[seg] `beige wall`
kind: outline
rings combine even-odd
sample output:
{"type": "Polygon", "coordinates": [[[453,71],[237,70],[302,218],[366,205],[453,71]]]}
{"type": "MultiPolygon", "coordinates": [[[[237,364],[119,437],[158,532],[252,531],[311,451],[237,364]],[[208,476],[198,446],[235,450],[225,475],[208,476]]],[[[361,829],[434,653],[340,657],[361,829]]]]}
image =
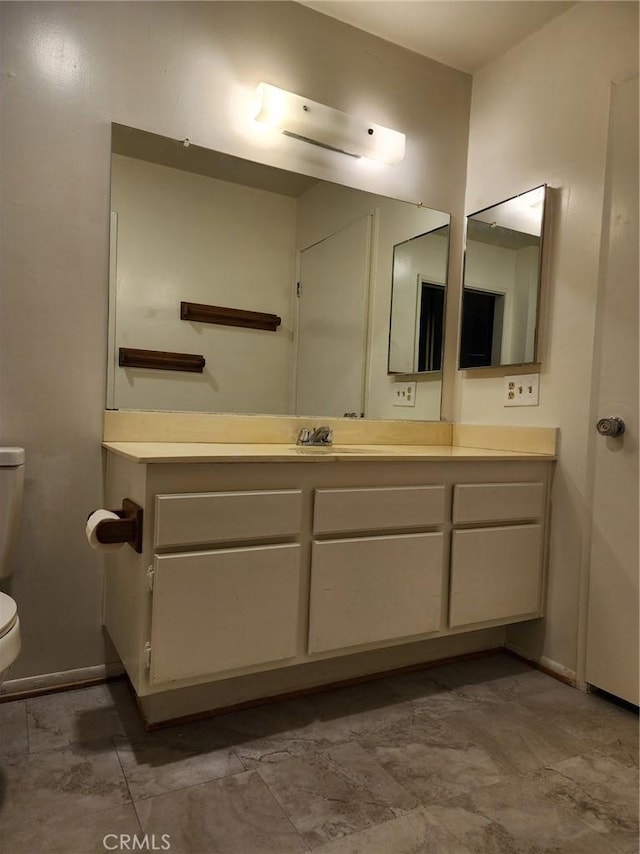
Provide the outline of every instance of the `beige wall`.
{"type": "Polygon", "coordinates": [[[115,316],[115,353],[109,358],[114,369],[114,397],[108,408],[244,413],[287,414],[291,412],[291,396],[296,200],[290,197],[116,154],[112,155],[111,208],[117,215],[117,294],[115,316]],[[282,317],[277,332],[187,322],[180,319],[180,300],[269,313],[282,317]],[[119,346],[205,355],[206,365],[202,374],[155,372],[117,367],[119,346]]]}
{"type": "MultiPolygon", "coordinates": [[[[110,125],[112,121],[247,157],[390,196],[420,201],[431,207],[452,212],[452,278],[459,281],[470,88],[469,76],[428,60],[293,3],[265,2],[163,3],[5,3],[1,5],[3,112],[1,126],[2,210],[0,316],[0,434],[4,443],[25,445],[28,454],[24,519],[11,590],[19,602],[25,645],[11,677],[89,666],[113,657],[104,647],[100,628],[101,558],[89,550],[83,535],[85,516],[102,501],[101,425],[105,394],[108,264],[110,125]],[[406,160],[394,167],[374,167],[282,137],[276,150],[270,138],[253,133],[245,118],[256,84],[264,80],[407,133],[406,160]]],[[[448,316],[449,333],[456,334],[454,310],[448,316]]]]}
{"type": "Polygon", "coordinates": [[[456,389],[455,417],[466,422],[553,425],[560,426],[560,458],[554,485],[548,612],[545,623],[511,629],[510,640],[528,655],[547,658],[575,670],[577,658],[579,603],[585,563],[587,441],[593,426],[589,417],[592,359],[603,204],[605,166],[611,81],[622,81],[638,70],[638,4],[627,2],[582,2],[475,75],[473,86],[466,209],[472,211],[547,182],[554,190],[547,315],[543,327],[540,407],[502,408],[503,378],[463,375],[456,389]]]}

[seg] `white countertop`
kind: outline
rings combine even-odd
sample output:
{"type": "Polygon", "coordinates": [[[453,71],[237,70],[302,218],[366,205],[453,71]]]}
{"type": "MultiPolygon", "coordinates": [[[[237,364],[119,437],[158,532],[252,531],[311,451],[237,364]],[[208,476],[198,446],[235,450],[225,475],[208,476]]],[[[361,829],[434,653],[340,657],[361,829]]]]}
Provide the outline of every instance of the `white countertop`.
{"type": "Polygon", "coordinates": [[[104,442],[103,447],[107,450],[138,463],[293,462],[314,462],[429,461],[460,460],[467,461],[500,460],[511,461],[524,460],[554,460],[554,456],[550,454],[503,450],[495,450],[447,445],[334,445],[327,448],[287,444],[166,442],[104,442]]]}

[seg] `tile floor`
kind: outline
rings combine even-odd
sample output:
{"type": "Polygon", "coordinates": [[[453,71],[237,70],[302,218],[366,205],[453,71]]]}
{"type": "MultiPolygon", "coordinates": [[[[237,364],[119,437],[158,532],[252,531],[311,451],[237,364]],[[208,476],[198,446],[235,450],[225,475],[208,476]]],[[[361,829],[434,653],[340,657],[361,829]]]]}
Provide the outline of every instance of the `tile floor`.
{"type": "Polygon", "coordinates": [[[174,854],[283,854],[313,850],[317,854],[638,854],[638,716],[597,696],[579,693],[505,655],[495,655],[260,707],[150,734],[144,732],[125,682],[0,704],[0,851],[4,854],[85,854],[132,849],[134,835],[174,854]]]}

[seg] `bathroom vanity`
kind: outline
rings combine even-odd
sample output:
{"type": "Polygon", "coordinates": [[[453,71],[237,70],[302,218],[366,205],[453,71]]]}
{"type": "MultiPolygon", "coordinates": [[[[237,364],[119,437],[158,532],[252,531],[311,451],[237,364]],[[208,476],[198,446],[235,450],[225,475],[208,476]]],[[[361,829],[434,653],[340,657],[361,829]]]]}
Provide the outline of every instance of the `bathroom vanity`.
{"type": "Polygon", "coordinates": [[[459,445],[336,445],[328,449],[300,448],[291,443],[106,442],[107,506],[118,507],[125,496],[143,507],[144,523],[141,553],[127,545],[107,557],[103,621],[139,697],[277,669],[283,669],[394,646],[537,618],[543,614],[547,517],[554,454],[464,447],[459,445]]]}

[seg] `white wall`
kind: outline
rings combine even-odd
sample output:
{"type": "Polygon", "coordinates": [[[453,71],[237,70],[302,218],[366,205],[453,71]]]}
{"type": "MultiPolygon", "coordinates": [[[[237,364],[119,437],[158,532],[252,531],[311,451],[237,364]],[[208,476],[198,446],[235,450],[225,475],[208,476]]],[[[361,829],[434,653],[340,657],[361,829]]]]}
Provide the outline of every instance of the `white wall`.
{"type": "MultiPolygon", "coordinates": [[[[1,54],[3,58],[1,135],[0,354],[0,434],[3,442],[27,447],[27,480],[21,541],[15,557],[16,574],[12,587],[20,608],[25,646],[11,676],[18,677],[98,664],[114,654],[105,649],[100,626],[101,558],[87,548],[83,531],[87,513],[102,503],[101,433],[105,392],[108,272],[110,125],[112,121],[253,159],[390,196],[421,201],[431,207],[452,212],[452,278],[459,279],[470,90],[470,77],[291,2],[223,2],[3,3],[0,7],[1,54]],[[261,79],[407,133],[406,159],[395,167],[373,166],[287,138],[261,134],[245,120],[255,88],[261,79]]],[[[455,310],[447,320],[450,336],[455,336],[455,310]]]]}
{"type": "Polygon", "coordinates": [[[510,629],[510,641],[532,657],[545,657],[570,669],[577,667],[578,605],[586,558],[584,536],[586,514],[587,440],[593,425],[588,418],[603,203],[605,165],[611,81],[622,81],[638,71],[638,6],[631,2],[581,2],[474,76],[471,116],[466,207],[469,212],[546,182],[554,189],[546,318],[542,327],[540,407],[502,408],[503,377],[461,375],[456,390],[455,417],[466,422],[553,425],[560,426],[560,456],[554,484],[547,619],[543,622],[510,629]]]}
{"type": "Polygon", "coordinates": [[[295,199],[289,197],[116,154],[112,156],[111,207],[117,214],[117,294],[115,318],[114,393],[112,408],[187,411],[287,414],[291,411],[292,323],[295,270],[295,199]],[[276,332],[189,322],[180,319],[180,300],[275,314],[282,320],[276,332]],[[207,363],[202,374],[118,368],[118,347],[203,354],[207,363]]]}

